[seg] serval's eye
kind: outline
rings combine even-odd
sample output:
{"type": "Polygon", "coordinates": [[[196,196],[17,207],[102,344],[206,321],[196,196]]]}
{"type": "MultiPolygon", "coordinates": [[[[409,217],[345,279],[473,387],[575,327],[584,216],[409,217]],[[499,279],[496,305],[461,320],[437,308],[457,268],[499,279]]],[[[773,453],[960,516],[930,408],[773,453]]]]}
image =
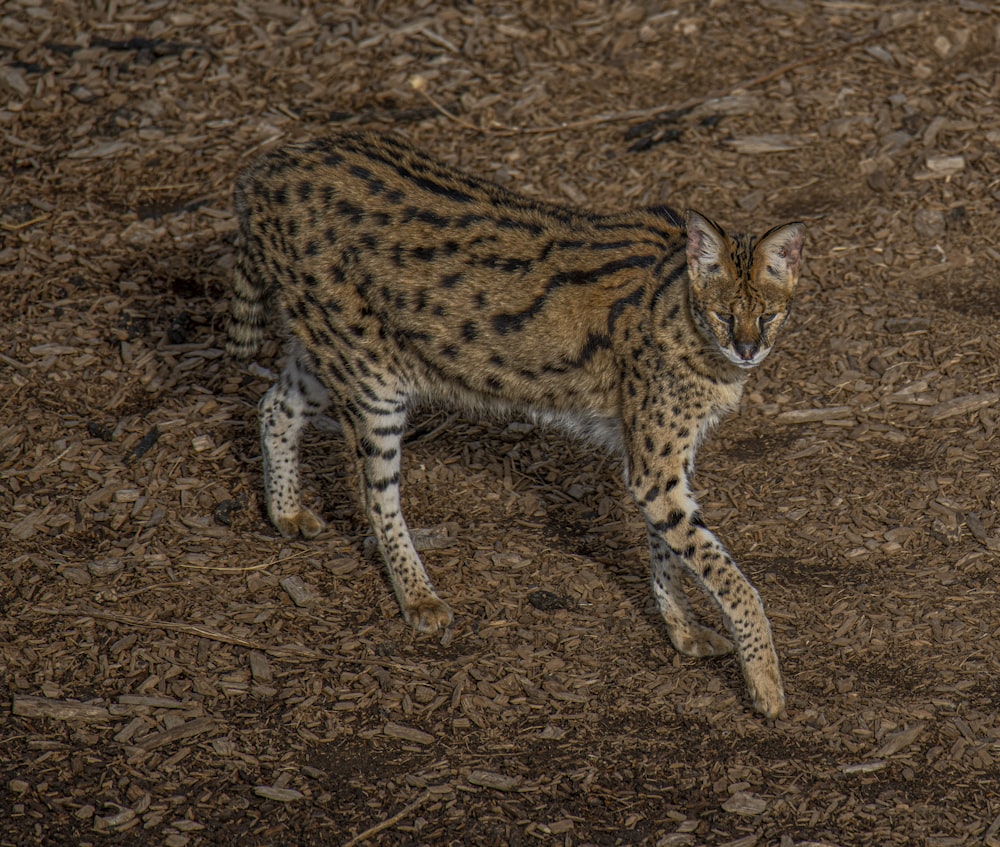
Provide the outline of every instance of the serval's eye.
{"type": "Polygon", "coordinates": [[[722,323],[732,328],[734,321],[734,316],[730,313],[713,311],[712,316],[721,323],[722,323]]]}
{"type": "Polygon", "coordinates": [[[778,317],[778,313],[774,312],[766,313],[760,316],[759,321],[762,326],[768,324],[772,322],[778,317]]]}

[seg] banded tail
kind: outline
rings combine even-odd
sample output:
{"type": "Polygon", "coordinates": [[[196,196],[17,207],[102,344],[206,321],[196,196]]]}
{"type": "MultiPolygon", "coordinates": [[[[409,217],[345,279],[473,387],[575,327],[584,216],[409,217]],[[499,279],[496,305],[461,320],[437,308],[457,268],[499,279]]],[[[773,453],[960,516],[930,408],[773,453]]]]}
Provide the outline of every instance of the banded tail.
{"type": "Polygon", "coordinates": [[[240,230],[237,245],[237,258],[232,280],[233,291],[230,303],[230,317],[227,328],[228,338],[226,349],[229,354],[240,359],[248,359],[257,352],[264,338],[264,331],[268,321],[268,311],[271,292],[265,280],[261,279],[259,267],[250,255],[251,247],[247,206],[241,181],[237,187],[235,201],[240,230]]]}

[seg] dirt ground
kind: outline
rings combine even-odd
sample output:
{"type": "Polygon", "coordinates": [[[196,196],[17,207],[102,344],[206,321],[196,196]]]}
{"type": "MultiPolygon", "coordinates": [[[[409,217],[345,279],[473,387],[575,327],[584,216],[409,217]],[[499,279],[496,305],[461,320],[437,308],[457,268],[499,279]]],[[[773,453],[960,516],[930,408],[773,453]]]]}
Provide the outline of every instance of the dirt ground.
{"type": "Polygon", "coordinates": [[[6,0],[0,15],[0,845],[657,845],[839,845],[1000,846],[1000,614],[997,607],[1000,491],[998,290],[1000,174],[1000,4],[986,0],[886,3],[794,0],[646,2],[172,2],[6,0]],[[789,699],[787,717],[770,723],[750,711],[736,659],[682,659],[671,648],[648,591],[643,524],[625,496],[616,460],[520,421],[482,421],[433,409],[416,416],[404,462],[404,502],[436,584],[457,615],[445,639],[414,635],[403,623],[354,502],[355,486],[336,434],[318,429],[306,439],[306,490],[331,527],[312,543],[282,540],[262,515],[255,406],[280,361],[276,342],[250,369],[222,353],[234,224],[229,197],[237,171],[264,148],[342,126],[391,128],[452,163],[536,197],[608,211],[651,202],[696,208],[737,229],[807,222],[807,270],[793,317],[776,351],[751,377],[742,406],[702,447],[696,481],[705,516],[760,590],[774,626],[789,699]]]}

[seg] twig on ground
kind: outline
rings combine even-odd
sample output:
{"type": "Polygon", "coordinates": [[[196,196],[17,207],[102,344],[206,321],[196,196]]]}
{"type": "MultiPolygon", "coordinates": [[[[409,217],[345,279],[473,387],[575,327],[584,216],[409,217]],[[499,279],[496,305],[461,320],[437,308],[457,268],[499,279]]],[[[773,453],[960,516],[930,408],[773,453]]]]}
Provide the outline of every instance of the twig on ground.
{"type": "Polygon", "coordinates": [[[194,570],[230,573],[240,573],[264,570],[275,565],[280,564],[309,555],[313,551],[301,550],[283,557],[276,558],[272,560],[251,565],[235,566],[215,566],[181,562],[176,566],[194,570]]]}
{"type": "Polygon", "coordinates": [[[453,122],[467,129],[477,132],[489,133],[491,131],[466,121],[460,117],[451,112],[433,98],[427,91],[427,82],[425,78],[419,75],[410,78],[410,84],[413,89],[427,100],[434,109],[453,122]]]}
{"type": "Polygon", "coordinates": [[[280,659],[299,661],[325,661],[358,665],[386,667],[398,669],[404,667],[397,662],[367,658],[354,658],[347,656],[322,652],[300,645],[272,645],[233,635],[196,624],[186,624],[153,619],[147,620],[123,614],[117,614],[94,608],[68,609],[50,609],[42,607],[33,607],[31,611],[58,617],[90,617],[101,620],[109,620],[123,625],[149,629],[162,629],[196,636],[219,642],[261,651],[280,659]]]}
{"type": "Polygon", "coordinates": [[[432,795],[431,791],[425,790],[417,799],[394,815],[371,827],[343,844],[342,847],[353,847],[391,827],[409,815],[426,802],[432,795]]]}
{"type": "Polygon", "coordinates": [[[161,629],[193,635],[215,641],[262,651],[281,658],[292,658],[312,661],[316,660],[351,661],[345,657],[323,654],[303,646],[274,646],[222,632],[197,624],[185,624],[153,619],[147,620],[127,615],[114,613],[92,608],[71,609],[61,610],[36,607],[32,611],[55,616],[91,617],[98,619],[113,621],[122,625],[151,629],[161,629]]]}
{"type": "Polygon", "coordinates": [[[441,114],[458,125],[481,134],[505,136],[523,134],[543,134],[588,128],[596,125],[642,119],[649,119],[665,113],[684,114],[707,102],[727,96],[736,91],[752,88],[781,77],[793,70],[820,62],[913,25],[916,21],[911,21],[885,31],[875,31],[833,46],[808,57],[785,63],[765,73],[739,82],[705,95],[693,97],[680,103],[663,105],[614,113],[601,114],[578,120],[552,125],[532,127],[517,127],[498,124],[491,126],[480,126],[457,116],[437,102],[427,90],[427,81],[422,77],[413,77],[410,85],[441,114]]]}
{"type": "Polygon", "coordinates": [[[20,223],[11,224],[0,222],[0,228],[9,232],[18,232],[48,219],[50,215],[44,214],[20,223]]]}

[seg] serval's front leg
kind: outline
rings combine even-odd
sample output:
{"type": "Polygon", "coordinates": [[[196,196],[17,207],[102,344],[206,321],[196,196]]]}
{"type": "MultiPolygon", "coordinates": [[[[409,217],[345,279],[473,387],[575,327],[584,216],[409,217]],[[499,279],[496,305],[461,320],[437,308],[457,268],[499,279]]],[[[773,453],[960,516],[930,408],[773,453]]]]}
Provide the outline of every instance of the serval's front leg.
{"type": "Polygon", "coordinates": [[[784,711],[785,697],[770,625],[758,593],[740,571],[720,542],[703,524],[697,505],[690,495],[682,461],[672,461],[662,468],[649,471],[630,481],[630,490],[645,514],[651,539],[654,590],[675,644],[684,652],[701,651],[702,655],[725,652],[726,640],[694,621],[677,581],[677,575],[672,569],[676,558],[710,594],[722,610],[734,639],[754,709],[768,718],[775,718],[784,711]]]}
{"type": "Polygon", "coordinates": [[[448,627],[454,619],[451,610],[437,595],[414,545],[401,509],[400,494],[401,445],[406,423],[406,397],[390,394],[387,386],[371,384],[365,387],[363,395],[348,403],[342,419],[344,433],[357,458],[361,479],[363,500],[366,513],[386,564],[405,621],[419,631],[432,632],[448,627]]]}
{"type": "Polygon", "coordinates": [[[328,406],[329,398],[327,390],[302,359],[301,347],[293,343],[289,350],[288,360],[277,382],[262,398],[259,405],[259,418],[266,506],[271,521],[284,536],[293,536],[299,534],[307,538],[315,537],[324,527],[323,521],[301,503],[299,476],[299,442],[304,427],[328,406]]]}
{"type": "Polygon", "coordinates": [[[683,582],[684,574],[683,561],[669,547],[661,535],[652,528],[648,527],[649,544],[651,556],[652,586],[653,594],[666,625],[672,644],[682,654],[694,657],[700,657],[724,655],[733,652],[733,644],[726,638],[698,622],[684,591],[683,582]]]}

